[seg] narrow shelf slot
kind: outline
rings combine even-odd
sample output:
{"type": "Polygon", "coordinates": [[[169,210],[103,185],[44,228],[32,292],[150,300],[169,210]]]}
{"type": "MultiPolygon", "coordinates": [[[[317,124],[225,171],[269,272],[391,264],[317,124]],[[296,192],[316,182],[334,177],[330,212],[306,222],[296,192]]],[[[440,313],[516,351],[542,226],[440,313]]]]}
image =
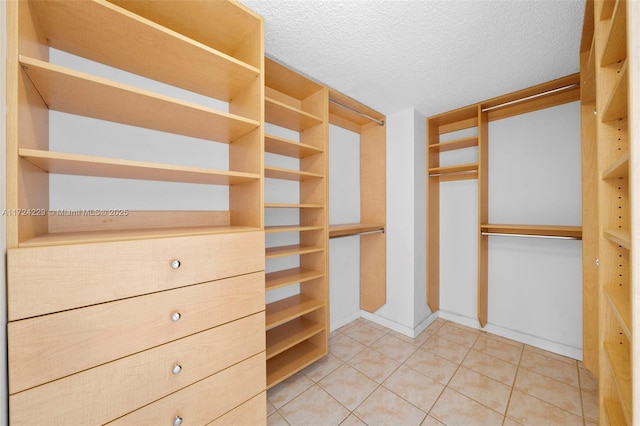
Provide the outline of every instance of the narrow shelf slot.
{"type": "MultiPolygon", "coordinates": [[[[601,66],[605,66],[625,60],[627,58],[626,21],[626,0],[620,0],[615,2],[615,8],[613,12],[609,28],[609,32],[602,55],[601,62],[601,66]]],[[[607,8],[607,2],[604,2],[603,10],[607,8]]]]}
{"type": "Polygon", "coordinates": [[[264,170],[265,178],[269,178],[302,182],[304,181],[323,178],[322,174],[313,173],[309,172],[270,166],[265,166],[264,170]]]}
{"type": "Polygon", "coordinates": [[[108,2],[80,1],[57,2],[49,1],[34,1],[33,5],[50,46],[61,50],[178,87],[218,99],[227,101],[246,87],[261,73],[259,69],[139,16],[108,2]]]}
{"type": "Polygon", "coordinates": [[[605,179],[621,178],[628,177],[629,173],[629,152],[627,151],[618,158],[603,174],[602,178],[605,179]]]}
{"type": "Polygon", "coordinates": [[[626,118],[628,114],[627,106],[628,90],[628,63],[626,61],[620,71],[620,73],[616,80],[614,87],[604,109],[602,116],[602,121],[605,122],[619,119],[626,118]]]}
{"type": "Polygon", "coordinates": [[[625,334],[628,340],[631,340],[631,311],[628,291],[626,295],[624,289],[614,285],[608,285],[604,287],[604,293],[610,305],[613,312],[616,317],[621,328],[625,334]]]}
{"type": "Polygon", "coordinates": [[[582,226],[538,225],[503,224],[481,224],[481,232],[485,233],[511,235],[524,235],[535,236],[558,237],[581,239],[582,237],[582,226]]]}
{"type": "Polygon", "coordinates": [[[300,132],[317,125],[322,124],[322,119],[316,116],[273,99],[269,98],[265,98],[265,121],[288,129],[300,132]]]}
{"type": "Polygon", "coordinates": [[[323,149],[309,145],[270,135],[265,135],[265,152],[296,158],[303,158],[323,152],[323,149]]]}
{"type": "Polygon", "coordinates": [[[299,294],[267,304],[266,307],[266,330],[269,330],[301,316],[324,307],[324,302],[300,294],[299,294]]]}
{"type": "Polygon", "coordinates": [[[267,361],[267,390],[314,362],[323,357],[327,353],[322,348],[317,346],[306,340],[267,361]]]}
{"type": "Polygon", "coordinates": [[[288,256],[308,254],[323,251],[324,249],[320,247],[301,245],[289,245],[285,246],[270,247],[266,249],[266,260],[271,259],[288,256]]]}
{"type": "Polygon", "coordinates": [[[470,163],[468,164],[462,164],[458,165],[429,168],[429,176],[431,177],[444,175],[451,174],[460,174],[472,172],[477,172],[478,168],[477,163],[470,163]]]}
{"type": "Polygon", "coordinates": [[[623,248],[630,249],[630,234],[628,230],[606,230],[603,235],[610,241],[623,247],[623,248]]]}
{"type": "Polygon", "coordinates": [[[303,204],[285,203],[264,203],[265,208],[286,208],[309,209],[317,209],[325,207],[321,204],[315,204],[307,203],[303,204]]]}
{"type": "Polygon", "coordinates": [[[209,169],[120,159],[36,150],[22,148],[18,151],[20,156],[48,173],[130,179],[202,184],[223,185],[237,184],[253,180],[257,180],[261,177],[257,174],[209,169]]]}
{"type": "Polygon", "coordinates": [[[268,360],[319,333],[325,330],[323,326],[301,317],[299,317],[280,326],[267,331],[266,336],[266,359],[268,360]]]}
{"type": "Polygon", "coordinates": [[[627,424],[632,424],[628,421],[631,419],[632,396],[631,375],[631,360],[626,345],[621,345],[604,342],[604,350],[609,369],[611,371],[621,404],[624,416],[627,420],[627,424]]]}
{"type": "Polygon", "coordinates": [[[58,111],[120,123],[214,141],[228,143],[246,134],[260,126],[260,122],[134,87],[118,83],[20,55],[20,63],[30,79],[49,108],[58,111]]]}
{"type": "Polygon", "coordinates": [[[478,147],[478,136],[473,136],[475,137],[464,138],[451,141],[434,144],[428,146],[429,149],[435,152],[443,152],[461,149],[473,147],[478,147]]]}
{"type": "Polygon", "coordinates": [[[265,226],[265,233],[277,233],[294,232],[315,231],[324,230],[324,226],[318,225],[313,226],[295,225],[282,225],[280,226],[265,226]]]}
{"type": "Polygon", "coordinates": [[[380,232],[384,232],[385,228],[384,224],[351,223],[347,224],[329,225],[329,238],[334,238],[348,236],[357,235],[365,233],[380,232]]]}
{"type": "Polygon", "coordinates": [[[278,288],[319,278],[324,276],[324,272],[299,267],[268,273],[265,276],[266,290],[272,290],[278,288]]]}

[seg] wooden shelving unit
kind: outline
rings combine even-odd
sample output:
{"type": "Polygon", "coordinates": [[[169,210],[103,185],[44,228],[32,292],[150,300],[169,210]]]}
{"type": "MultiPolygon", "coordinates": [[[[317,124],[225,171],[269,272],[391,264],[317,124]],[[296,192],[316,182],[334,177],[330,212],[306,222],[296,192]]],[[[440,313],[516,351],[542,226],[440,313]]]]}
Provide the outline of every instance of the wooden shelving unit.
{"type": "MultiPolygon", "coordinates": [[[[635,2],[623,0],[609,1],[596,0],[587,2],[581,47],[581,74],[592,93],[586,93],[582,100],[583,153],[588,152],[589,156],[583,163],[583,170],[587,165],[588,175],[583,176],[583,183],[591,188],[582,208],[592,210],[592,226],[585,234],[592,242],[592,247],[584,261],[584,277],[595,285],[584,287],[590,298],[599,301],[597,355],[595,365],[599,378],[600,400],[600,424],[631,425],[636,423],[640,392],[636,362],[639,342],[637,321],[633,314],[636,309],[637,290],[634,285],[638,258],[635,249],[637,242],[638,213],[632,196],[637,190],[637,172],[633,166],[637,164],[638,128],[638,94],[632,90],[634,83],[631,70],[638,69],[637,25],[640,14],[640,9],[635,2]]],[[[589,342],[593,340],[591,332],[589,342]]]]}
{"type": "Polygon", "coordinates": [[[266,275],[266,290],[270,291],[296,285],[300,286],[299,294],[267,304],[266,311],[267,366],[267,388],[271,387],[327,354],[329,329],[328,248],[327,172],[328,100],[326,88],[298,74],[270,59],[265,60],[265,122],[299,133],[299,142],[272,135],[265,135],[265,152],[299,160],[299,170],[266,165],[264,173],[266,178],[299,182],[299,193],[292,198],[299,198],[300,203],[264,203],[267,209],[298,209],[298,223],[265,227],[266,233],[291,233],[299,235],[300,244],[266,248],[266,261],[292,256],[299,256],[299,266],[271,272],[266,275]]]}
{"type": "Polygon", "coordinates": [[[339,224],[331,224],[329,232],[330,238],[359,235],[360,243],[360,309],[373,313],[386,303],[386,137],[385,116],[361,103],[330,88],[329,93],[329,118],[331,124],[350,130],[360,135],[360,219],[359,223],[339,224]]]}
{"type": "MultiPolygon", "coordinates": [[[[582,226],[543,225],[533,224],[491,224],[489,220],[488,172],[489,162],[488,152],[489,136],[489,122],[578,100],[580,95],[580,76],[575,74],[455,110],[427,118],[427,168],[428,172],[427,209],[427,258],[428,262],[427,285],[427,304],[433,312],[439,310],[440,278],[439,264],[440,246],[440,182],[477,179],[478,185],[478,288],[477,313],[479,324],[484,327],[488,320],[488,238],[493,235],[528,237],[573,238],[578,239],[582,238],[582,226]],[[440,153],[465,149],[477,149],[477,162],[447,165],[441,165],[440,153]],[[443,141],[447,134],[464,130],[475,135],[443,141]]],[[[616,164],[614,173],[625,166],[616,164]]]]}

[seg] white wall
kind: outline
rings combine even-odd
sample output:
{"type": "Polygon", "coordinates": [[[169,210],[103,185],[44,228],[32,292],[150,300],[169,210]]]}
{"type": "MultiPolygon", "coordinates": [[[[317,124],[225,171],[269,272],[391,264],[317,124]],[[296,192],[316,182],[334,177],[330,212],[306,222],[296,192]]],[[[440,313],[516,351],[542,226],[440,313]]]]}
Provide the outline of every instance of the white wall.
{"type": "MultiPolygon", "coordinates": [[[[489,126],[489,221],[493,223],[581,225],[581,166],[579,104],[575,102],[493,122],[489,126]]],[[[580,359],[582,346],[581,261],[581,241],[529,239],[510,237],[489,237],[489,311],[485,330],[580,359]]],[[[441,316],[473,326],[478,326],[476,315],[477,291],[477,180],[442,183],[441,188],[441,316]]],[[[477,158],[477,152],[470,151],[463,155],[477,158]]]]}
{"type": "Polygon", "coordinates": [[[364,316],[407,335],[414,335],[427,325],[430,312],[426,304],[426,269],[425,265],[426,237],[425,231],[426,215],[426,203],[424,194],[426,190],[425,170],[426,165],[425,118],[412,108],[387,116],[387,303],[371,316],[364,316]]]}
{"type": "MultiPolygon", "coordinates": [[[[3,368],[0,368],[0,424],[8,424],[8,382],[6,366],[7,365],[6,320],[7,316],[6,309],[6,270],[5,266],[6,254],[6,215],[0,215],[0,262],[0,298],[0,364],[3,368]]],[[[7,111],[6,100],[6,54],[0,55],[0,99],[2,99],[0,106],[0,129],[3,129],[0,133],[0,211],[4,210],[6,206],[6,135],[5,131],[6,127],[6,115],[7,111]]],[[[0,52],[6,52],[7,41],[6,38],[7,35],[6,30],[0,30],[0,52]]],[[[0,22],[6,23],[6,1],[0,2],[0,22]]]]}

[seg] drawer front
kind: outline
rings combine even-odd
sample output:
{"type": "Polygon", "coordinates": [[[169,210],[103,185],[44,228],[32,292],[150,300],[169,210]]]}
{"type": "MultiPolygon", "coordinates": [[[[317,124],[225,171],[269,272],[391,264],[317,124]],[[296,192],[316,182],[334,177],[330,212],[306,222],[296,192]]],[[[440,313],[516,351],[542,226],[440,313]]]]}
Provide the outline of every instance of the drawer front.
{"type": "Polygon", "coordinates": [[[250,274],[161,292],[13,322],[8,324],[9,360],[9,390],[11,394],[165,343],[256,313],[264,309],[264,272],[250,274]]]}
{"type": "MultiPolygon", "coordinates": [[[[265,353],[261,353],[251,358],[233,366],[188,387],[144,407],[109,424],[114,425],[172,425],[177,420],[186,425],[204,425],[218,418],[238,406],[258,395],[264,395],[266,371],[265,353]]],[[[258,410],[261,416],[266,418],[266,402],[264,398],[258,410]]],[[[247,425],[255,423],[240,423],[247,425]]]]}
{"type": "Polygon", "coordinates": [[[184,286],[264,270],[264,233],[260,231],[237,233],[72,245],[12,249],[8,251],[8,315],[10,321],[184,286]]]}
{"type": "Polygon", "coordinates": [[[245,359],[264,351],[265,346],[264,313],[260,313],[178,340],[15,394],[9,396],[10,420],[11,425],[64,424],[103,424],[175,392],[245,359]]]}
{"type": "Polygon", "coordinates": [[[241,425],[262,426],[267,426],[266,409],[266,392],[263,393],[242,404],[209,424],[211,426],[237,426],[241,425]]]}

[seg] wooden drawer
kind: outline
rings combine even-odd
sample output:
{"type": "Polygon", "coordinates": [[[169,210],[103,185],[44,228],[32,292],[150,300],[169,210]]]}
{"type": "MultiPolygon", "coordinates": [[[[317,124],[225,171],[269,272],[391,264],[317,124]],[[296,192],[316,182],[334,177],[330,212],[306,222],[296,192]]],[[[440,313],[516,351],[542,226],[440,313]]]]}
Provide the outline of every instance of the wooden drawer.
{"type": "Polygon", "coordinates": [[[266,409],[266,392],[261,393],[263,394],[258,395],[227,413],[214,421],[208,424],[212,426],[237,426],[241,425],[262,426],[267,426],[266,409]]]}
{"type": "Polygon", "coordinates": [[[264,272],[250,274],[107,303],[13,322],[8,325],[9,359],[9,390],[11,394],[177,339],[264,310],[264,272]],[[174,322],[174,314],[180,314],[174,322]]]}
{"type": "Polygon", "coordinates": [[[8,251],[8,317],[10,321],[184,286],[264,270],[264,233],[260,231],[225,234],[71,245],[12,249],[8,251]],[[179,261],[179,267],[173,268],[171,263],[175,260],[179,261]]]}
{"type": "MultiPolygon", "coordinates": [[[[144,407],[109,424],[114,425],[171,425],[179,417],[185,425],[204,425],[216,419],[254,397],[264,393],[266,385],[266,365],[264,352],[233,366],[177,392],[144,407]]],[[[259,407],[259,411],[262,417],[266,418],[266,401],[264,397],[259,407]]]]}
{"type": "MultiPolygon", "coordinates": [[[[265,350],[264,313],[260,313],[120,359],[13,395],[9,396],[10,420],[11,425],[34,425],[65,424],[90,425],[106,423],[190,385],[238,362],[265,350]],[[173,374],[176,364],[182,367],[178,374],[173,374]]],[[[261,375],[257,380],[263,380],[261,375]]]]}

